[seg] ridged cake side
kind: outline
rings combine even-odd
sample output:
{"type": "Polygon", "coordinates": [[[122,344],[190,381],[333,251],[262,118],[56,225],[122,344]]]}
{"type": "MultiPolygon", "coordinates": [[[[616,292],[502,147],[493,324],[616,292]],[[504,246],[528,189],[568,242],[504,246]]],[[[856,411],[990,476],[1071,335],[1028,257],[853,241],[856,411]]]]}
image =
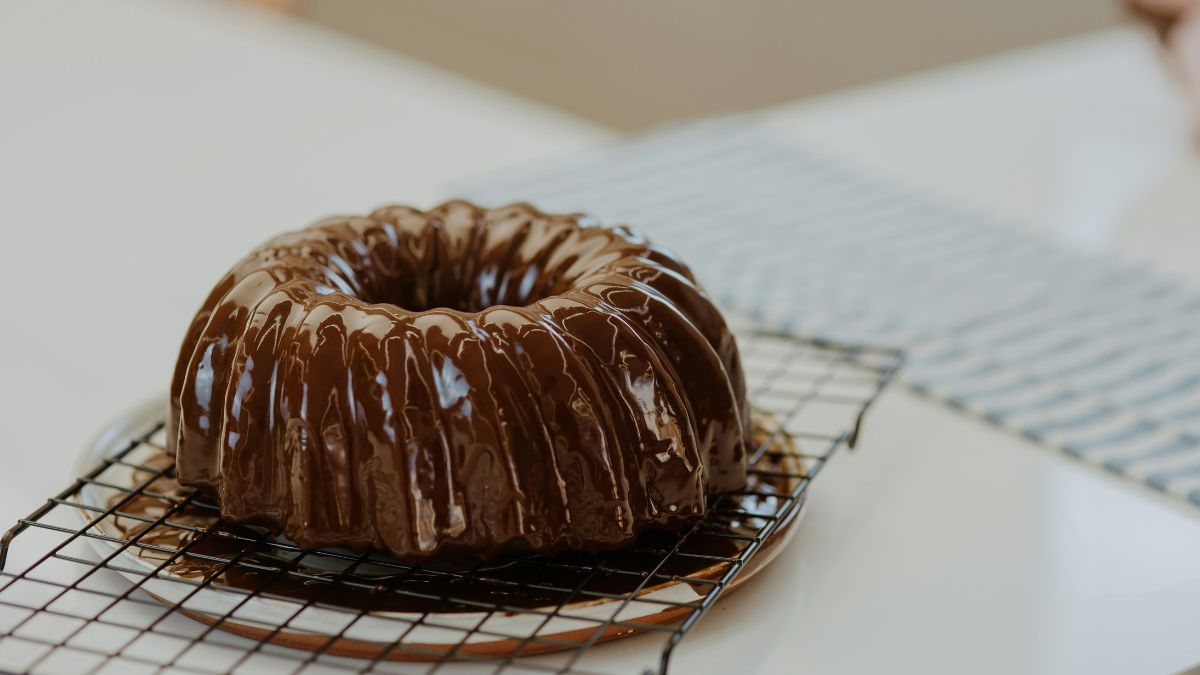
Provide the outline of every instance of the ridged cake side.
{"type": "Polygon", "coordinates": [[[707,496],[743,486],[749,417],[736,345],[717,310],[681,261],[627,229],[593,226],[575,215],[549,216],[523,204],[487,211],[464,202],[451,202],[426,212],[399,206],[382,208],[365,217],[336,218],[275,238],[243,259],[220,281],[196,316],[184,340],[172,385],[168,434],[181,482],[213,495],[226,519],[277,528],[299,545],[383,549],[412,562],[441,556],[488,555],[510,548],[547,552],[565,548],[595,550],[622,546],[647,527],[675,528],[704,513],[707,496]]]}

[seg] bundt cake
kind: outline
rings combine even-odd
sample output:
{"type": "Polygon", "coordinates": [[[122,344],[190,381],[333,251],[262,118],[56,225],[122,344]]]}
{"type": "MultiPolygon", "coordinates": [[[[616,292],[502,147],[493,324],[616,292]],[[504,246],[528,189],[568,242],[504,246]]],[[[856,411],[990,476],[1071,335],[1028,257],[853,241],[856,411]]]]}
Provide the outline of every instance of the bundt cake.
{"type": "Polygon", "coordinates": [[[491,210],[455,200],[426,212],[403,206],[382,207],[365,217],[338,217],[274,238],[237,263],[208,296],[185,336],[172,383],[167,437],[180,482],[214,499],[225,519],[276,529],[304,548],[335,546],[385,550],[406,561],[493,555],[505,551],[603,550],[626,545],[647,528],[677,528],[703,515],[710,495],[740,489],[745,483],[749,414],[736,344],[721,316],[683,262],[625,227],[601,227],[579,215],[547,215],[524,203],[491,210]]]}

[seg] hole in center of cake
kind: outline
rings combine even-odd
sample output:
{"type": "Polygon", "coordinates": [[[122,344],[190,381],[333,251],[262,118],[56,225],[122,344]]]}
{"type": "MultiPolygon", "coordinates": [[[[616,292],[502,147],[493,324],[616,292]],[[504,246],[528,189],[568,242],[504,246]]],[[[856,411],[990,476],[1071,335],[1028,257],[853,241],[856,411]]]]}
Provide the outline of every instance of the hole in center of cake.
{"type": "Polygon", "coordinates": [[[460,270],[451,270],[459,274],[444,275],[432,274],[428,278],[400,280],[374,301],[394,304],[408,311],[421,312],[442,308],[474,313],[496,306],[527,306],[560,292],[557,284],[546,283],[539,267],[532,265],[516,269],[507,269],[492,263],[463,278],[460,270]]]}

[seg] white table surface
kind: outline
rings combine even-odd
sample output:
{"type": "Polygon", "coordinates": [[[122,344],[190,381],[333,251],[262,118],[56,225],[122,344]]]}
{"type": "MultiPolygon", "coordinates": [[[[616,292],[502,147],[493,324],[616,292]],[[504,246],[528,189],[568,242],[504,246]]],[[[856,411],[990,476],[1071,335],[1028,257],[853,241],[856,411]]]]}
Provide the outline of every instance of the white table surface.
{"type": "MultiPolygon", "coordinates": [[[[67,468],[89,437],[109,419],[166,386],[181,332],[214,279],[255,243],[326,213],[365,210],[390,198],[430,205],[456,178],[609,140],[611,132],[429,67],[284,19],[224,5],[123,0],[106,3],[0,2],[0,250],[5,251],[0,302],[0,413],[6,435],[0,462],[0,522],[10,523],[69,478],[67,468]]],[[[1200,514],[937,406],[896,388],[872,412],[860,451],[836,458],[816,486],[807,519],[793,544],[758,582],[720,603],[685,641],[676,655],[675,672],[1166,673],[1200,662],[1200,514]]],[[[855,162],[984,208],[999,209],[1077,245],[1121,252],[1120,222],[1095,235],[1072,195],[1100,192],[1129,215],[1180,158],[1185,122],[1144,41],[1134,32],[1120,31],[768,111],[768,123],[855,162]],[[1132,119],[1152,119],[1151,132],[1128,127],[1132,119]]],[[[614,665],[646,665],[656,645],[635,639],[605,647],[614,665]]]]}

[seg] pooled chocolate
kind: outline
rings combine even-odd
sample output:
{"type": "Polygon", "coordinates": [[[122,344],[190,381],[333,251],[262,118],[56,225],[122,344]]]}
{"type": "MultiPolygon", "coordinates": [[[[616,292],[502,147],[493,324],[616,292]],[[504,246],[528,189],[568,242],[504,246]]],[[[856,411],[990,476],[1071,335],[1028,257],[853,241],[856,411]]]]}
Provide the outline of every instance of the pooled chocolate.
{"type": "Polygon", "coordinates": [[[423,212],[403,206],[384,207],[365,217],[334,218],[271,240],[238,263],[215,287],[187,331],[172,383],[168,437],[181,483],[210,493],[226,519],[275,528],[303,547],[339,546],[385,550],[406,561],[491,555],[503,551],[603,550],[625,546],[649,528],[675,529],[703,515],[710,495],[743,487],[750,421],[736,345],[722,318],[683,263],[626,228],[597,227],[577,215],[546,215],[523,203],[487,211],[460,200],[423,212]]]}

